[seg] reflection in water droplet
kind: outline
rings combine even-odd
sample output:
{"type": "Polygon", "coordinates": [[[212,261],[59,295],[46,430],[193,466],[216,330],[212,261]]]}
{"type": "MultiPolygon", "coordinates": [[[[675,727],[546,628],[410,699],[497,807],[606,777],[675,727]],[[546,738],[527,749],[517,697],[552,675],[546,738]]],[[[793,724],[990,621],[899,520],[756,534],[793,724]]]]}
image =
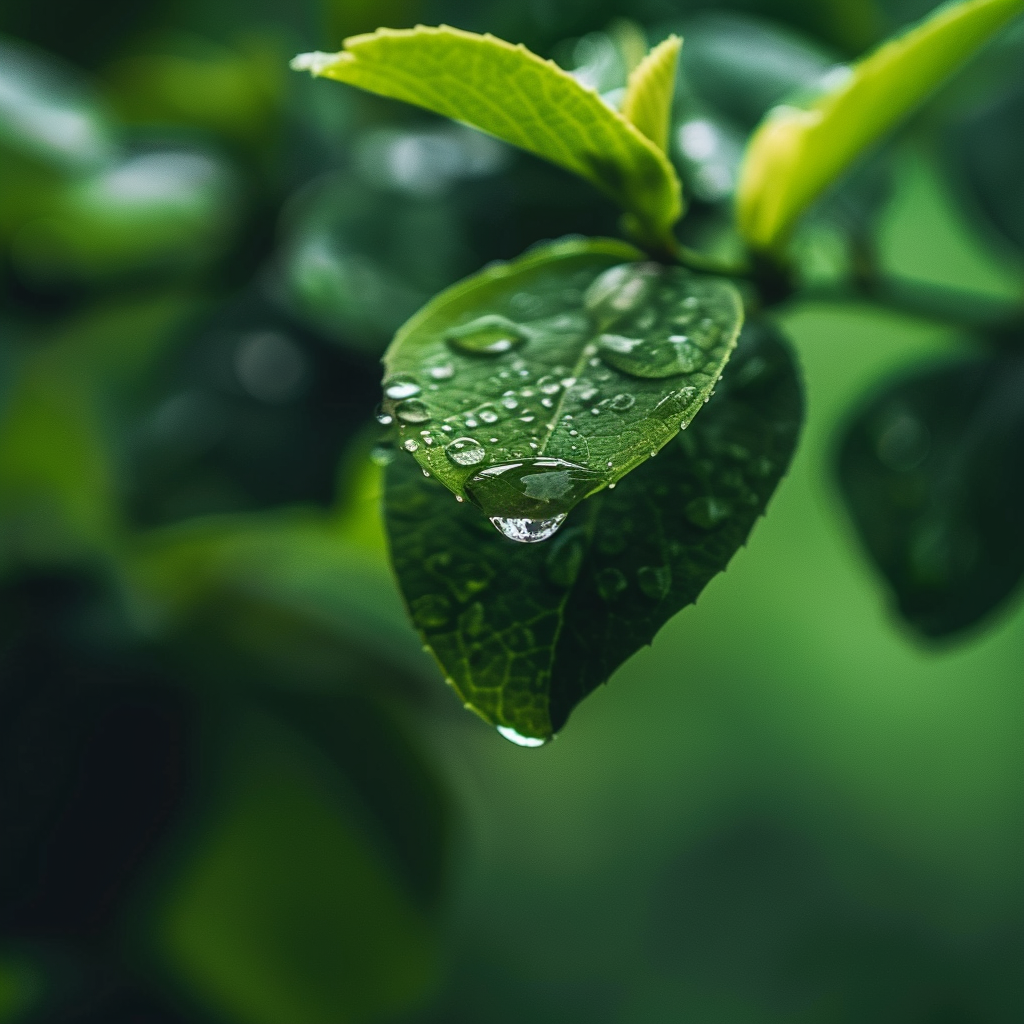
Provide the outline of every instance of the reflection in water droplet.
{"type": "Polygon", "coordinates": [[[566,518],[567,513],[562,513],[549,519],[490,517],[492,524],[508,539],[523,543],[535,543],[547,540],[556,533],[566,518]]]}
{"type": "Polygon", "coordinates": [[[420,400],[413,398],[400,402],[395,408],[395,415],[404,422],[412,424],[424,423],[430,420],[431,414],[426,404],[420,400]]]}
{"type": "Polygon", "coordinates": [[[429,374],[435,381],[451,379],[454,375],[454,366],[449,363],[433,367],[429,370],[429,374]]]}
{"type": "Polygon", "coordinates": [[[653,600],[661,600],[667,595],[671,587],[672,572],[668,565],[656,567],[642,566],[637,570],[637,582],[642,593],[653,600]]]}
{"type": "Polygon", "coordinates": [[[691,500],[685,507],[684,512],[689,521],[700,528],[708,530],[714,529],[727,519],[732,514],[732,505],[727,501],[711,496],[704,496],[691,500]]]}
{"type": "Polygon", "coordinates": [[[525,328],[506,318],[495,314],[488,314],[447,332],[446,339],[451,346],[462,352],[477,355],[497,355],[505,353],[527,341],[529,336],[525,328]]]}
{"type": "Polygon", "coordinates": [[[625,576],[618,569],[610,567],[597,572],[596,581],[599,594],[603,600],[612,600],[628,586],[625,576]]]}
{"type": "Polygon", "coordinates": [[[421,387],[411,378],[407,377],[396,377],[386,382],[384,386],[384,392],[387,397],[397,401],[413,397],[421,393],[421,387]]]}
{"type": "Polygon", "coordinates": [[[477,415],[481,421],[487,424],[492,424],[498,421],[500,417],[497,411],[491,406],[485,406],[478,410],[477,415]]]}
{"type": "Polygon", "coordinates": [[[519,746],[533,748],[543,746],[548,740],[544,738],[530,737],[525,736],[519,733],[511,727],[502,726],[498,726],[497,731],[502,737],[519,746]]]}
{"type": "Polygon", "coordinates": [[[565,513],[599,486],[602,481],[601,475],[585,467],[555,458],[535,457],[488,467],[470,478],[465,485],[466,495],[490,517],[531,520],[548,520],[565,513]]]}
{"type": "Polygon", "coordinates": [[[470,466],[477,465],[485,459],[486,451],[483,445],[473,437],[460,437],[455,439],[446,447],[445,452],[450,460],[460,466],[470,466]]]}
{"type": "Polygon", "coordinates": [[[417,451],[419,448],[418,442],[411,438],[409,438],[403,442],[403,447],[406,451],[413,452],[417,451]]]}

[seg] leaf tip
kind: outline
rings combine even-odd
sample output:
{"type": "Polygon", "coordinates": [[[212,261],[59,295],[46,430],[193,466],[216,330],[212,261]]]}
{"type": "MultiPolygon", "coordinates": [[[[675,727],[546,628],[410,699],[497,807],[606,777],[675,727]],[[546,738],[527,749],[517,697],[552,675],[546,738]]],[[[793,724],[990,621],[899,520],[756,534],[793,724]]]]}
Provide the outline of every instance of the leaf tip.
{"type": "Polygon", "coordinates": [[[291,70],[298,71],[308,71],[315,76],[322,75],[326,69],[337,63],[343,58],[343,54],[320,51],[314,51],[297,54],[289,63],[291,70]]]}

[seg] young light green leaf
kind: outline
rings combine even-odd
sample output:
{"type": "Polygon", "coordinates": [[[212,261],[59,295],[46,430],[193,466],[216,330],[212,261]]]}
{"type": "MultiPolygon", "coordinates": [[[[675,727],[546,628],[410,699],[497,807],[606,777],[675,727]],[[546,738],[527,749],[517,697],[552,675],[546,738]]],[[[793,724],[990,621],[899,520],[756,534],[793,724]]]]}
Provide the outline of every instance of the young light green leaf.
{"type": "Polygon", "coordinates": [[[544,540],[559,527],[573,507],[590,494],[617,481],[658,452],[695,416],[713,391],[735,342],[743,317],[741,298],[730,282],[638,260],[639,252],[617,240],[568,240],[539,247],[512,263],[493,266],[443,292],[403,327],[385,355],[384,416],[396,422],[400,445],[459,498],[470,498],[506,536],[525,541],[544,540]]]}
{"type": "Polygon", "coordinates": [[[630,74],[622,107],[622,114],[663,151],[667,151],[668,137],[672,99],[674,94],[676,71],[682,40],[677,35],[671,35],[648,53],[644,59],[630,74]]]}
{"type": "Polygon", "coordinates": [[[399,456],[386,470],[385,515],[394,567],[414,623],[463,702],[508,738],[528,746],[538,746],[561,728],[573,707],[655,634],[670,617],[693,601],[743,544],[786,469],[796,443],[802,412],[801,388],[790,355],[768,327],[745,328],[722,390],[693,425],[615,488],[591,497],[579,508],[570,527],[549,543],[528,547],[511,544],[494,533],[474,510],[453,505],[441,485],[422,478],[413,460],[399,456]]]}
{"type": "Polygon", "coordinates": [[[488,35],[480,35],[448,27],[419,27],[409,30],[384,29],[345,40],[345,49],[337,54],[308,53],[297,56],[291,67],[341,81],[375,93],[408,102],[471,125],[578,174],[615,200],[631,217],[630,222],[645,243],[662,244],[683,211],[679,181],[665,154],[632,124],[564,70],[525,49],[488,35]]]}
{"type": "Polygon", "coordinates": [[[1024,0],[969,0],[941,6],[920,24],[889,41],[850,68],[836,67],[821,80],[819,95],[805,107],[782,105],[771,110],[748,144],[737,193],[737,216],[741,233],[754,248],[769,249],[784,240],[797,217],[865,149],[915,109],[951,73],[1024,8],[1024,0]]]}

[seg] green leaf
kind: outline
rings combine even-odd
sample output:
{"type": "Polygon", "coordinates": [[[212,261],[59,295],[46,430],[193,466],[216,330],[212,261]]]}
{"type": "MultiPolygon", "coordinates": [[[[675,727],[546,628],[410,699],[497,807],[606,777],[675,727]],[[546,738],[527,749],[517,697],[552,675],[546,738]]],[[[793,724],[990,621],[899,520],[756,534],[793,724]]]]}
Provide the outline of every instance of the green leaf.
{"type": "Polygon", "coordinates": [[[785,239],[799,214],[835,180],[861,152],[912,112],[934,89],[1024,7],[1024,0],[970,0],[939,7],[932,15],[849,68],[836,68],[820,81],[820,94],[805,106],[783,105],[771,110],[749,143],[736,196],[739,229],[754,248],[768,249],[785,239]]]}
{"type": "Polygon", "coordinates": [[[1024,577],[1024,415],[1024,358],[1018,355],[929,368],[887,388],[858,413],[848,429],[839,455],[839,478],[851,513],[867,551],[893,590],[901,615],[926,637],[944,637],[971,627],[1007,599],[1024,577]]]}
{"type": "Polygon", "coordinates": [[[663,151],[667,150],[672,98],[674,94],[676,71],[682,41],[677,35],[671,35],[651,50],[629,76],[621,113],[663,151]]]}
{"type": "Polygon", "coordinates": [[[802,412],[801,390],[789,352],[768,327],[745,328],[729,375],[716,396],[693,425],[617,487],[590,498],[578,510],[569,527],[547,544],[525,547],[511,544],[490,530],[473,509],[453,505],[437,482],[423,479],[413,460],[400,457],[387,469],[385,511],[393,563],[414,623],[464,703],[512,740],[536,746],[561,728],[573,707],[657,632],[674,613],[693,601],[745,541],[787,467],[796,443],[802,412]]]}
{"type": "Polygon", "coordinates": [[[662,151],[625,118],[554,63],[490,35],[479,35],[448,27],[420,27],[410,30],[383,30],[346,39],[342,53],[301,53],[291,66],[422,107],[480,129],[584,177],[632,215],[632,222],[645,243],[662,243],[682,213],[681,191],[675,172],[662,151]]]}
{"type": "Polygon", "coordinates": [[[582,498],[617,481],[655,454],[702,408],[726,364],[742,321],[742,303],[734,286],[726,281],[635,260],[640,254],[623,243],[607,240],[567,240],[537,248],[512,263],[493,266],[440,294],[400,330],[385,356],[385,411],[396,420],[401,446],[458,497],[473,500],[505,535],[521,540],[545,540],[582,498]]]}

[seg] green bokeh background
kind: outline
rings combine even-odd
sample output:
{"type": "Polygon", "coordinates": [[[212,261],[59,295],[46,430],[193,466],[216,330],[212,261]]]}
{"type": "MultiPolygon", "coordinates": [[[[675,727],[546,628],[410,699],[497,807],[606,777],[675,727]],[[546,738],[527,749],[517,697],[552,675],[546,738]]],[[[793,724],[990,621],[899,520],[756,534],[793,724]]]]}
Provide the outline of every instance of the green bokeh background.
{"type": "MultiPolygon", "coordinates": [[[[194,204],[145,216],[99,214],[78,202],[91,169],[49,166],[0,138],[0,462],[0,789],[0,1023],[207,1024],[772,1024],[1011,1024],[1024,1018],[1024,806],[1024,606],[1012,600],[965,637],[926,645],[901,624],[843,509],[832,465],[843,425],[862,401],[898,373],[973,350],[963,328],[820,291],[775,311],[803,366],[809,414],[797,459],[747,546],[705,592],[578,709],[561,735],[541,750],[516,749],[459,707],[407,624],[386,562],[377,514],[376,361],[395,319],[456,277],[564,231],[614,232],[615,211],[560,173],[503,150],[473,150],[486,170],[460,178],[432,166],[408,189],[373,186],[386,145],[448,129],[432,118],[284,72],[287,57],[378,25],[446,22],[525,41],[546,55],[587,52],[567,43],[624,16],[651,27],[706,14],[708,5],[470,2],[93,6],[5,1],[0,28],[9,45],[33,44],[35,61],[68,60],[98,90],[129,154],[185,148],[210,163],[194,204]]],[[[868,234],[886,272],[1018,308],[1024,295],[1024,257],[990,227],[943,148],[945,127],[1011,87],[1023,34],[1017,23],[983,63],[970,69],[880,154],[885,184],[850,225],[823,203],[805,237],[804,276],[842,286],[848,238],[868,234]]],[[[769,1],[716,7],[771,19],[834,56],[852,55],[925,8],[906,3],[769,1]]],[[[695,203],[693,238],[728,248],[725,196],[695,203]]]]}

